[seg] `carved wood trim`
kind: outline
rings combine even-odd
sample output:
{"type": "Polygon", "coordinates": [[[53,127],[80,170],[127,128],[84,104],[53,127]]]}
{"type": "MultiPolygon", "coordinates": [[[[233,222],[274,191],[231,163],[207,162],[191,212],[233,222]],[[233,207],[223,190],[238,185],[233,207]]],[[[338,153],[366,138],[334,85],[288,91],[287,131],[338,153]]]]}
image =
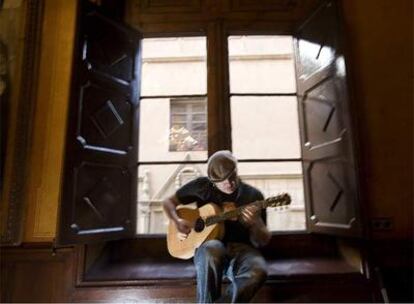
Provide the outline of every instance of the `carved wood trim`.
{"type": "Polygon", "coordinates": [[[126,0],[126,6],[127,6],[125,19],[127,23],[138,29],[146,35],[147,31],[152,32],[165,32],[165,27],[167,26],[174,28],[174,24],[182,24],[187,25],[190,30],[193,24],[197,23],[206,25],[210,22],[235,23],[241,22],[247,26],[258,23],[277,23],[273,30],[279,31],[279,24],[282,23],[281,27],[283,32],[286,28],[291,32],[301,20],[305,18],[317,5],[320,0],[309,0],[305,1],[289,0],[265,0],[261,1],[249,0],[194,0],[188,1],[156,0],[126,0]]]}
{"type": "Polygon", "coordinates": [[[261,5],[258,5],[258,2],[255,0],[231,0],[231,7],[230,5],[232,11],[244,11],[261,10],[265,10],[290,11],[294,9],[299,5],[298,0],[269,0],[261,1],[261,5]]]}
{"type": "Polygon", "coordinates": [[[44,0],[28,0],[26,9],[25,36],[22,66],[25,71],[21,74],[20,85],[21,89],[17,107],[17,112],[19,117],[16,121],[15,136],[13,155],[9,155],[12,164],[10,172],[10,176],[4,176],[10,179],[10,187],[3,189],[9,193],[5,196],[9,198],[3,203],[8,205],[7,213],[5,216],[5,227],[1,233],[1,245],[19,245],[22,241],[24,222],[25,198],[25,184],[27,175],[29,143],[31,136],[31,128],[33,116],[37,85],[36,77],[38,68],[40,49],[41,23],[43,14],[44,0]]]}
{"type": "Polygon", "coordinates": [[[198,12],[201,10],[202,0],[142,0],[136,3],[135,3],[143,13],[170,13],[175,11],[194,12],[198,12]]]}

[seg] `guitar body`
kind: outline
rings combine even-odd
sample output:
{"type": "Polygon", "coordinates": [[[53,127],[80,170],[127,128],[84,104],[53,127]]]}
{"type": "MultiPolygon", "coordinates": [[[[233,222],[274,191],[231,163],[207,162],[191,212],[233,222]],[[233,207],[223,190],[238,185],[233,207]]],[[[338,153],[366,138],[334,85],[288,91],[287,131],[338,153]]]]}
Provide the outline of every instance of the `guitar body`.
{"type": "MultiPolygon", "coordinates": [[[[193,257],[197,248],[206,241],[213,239],[221,239],[224,235],[224,224],[223,222],[203,227],[205,228],[198,232],[193,228],[186,239],[182,240],[178,239],[178,231],[173,221],[169,222],[167,237],[167,245],[169,253],[174,257],[182,259],[189,259],[193,257]]],[[[219,206],[213,203],[209,203],[197,209],[194,209],[182,206],[176,209],[179,217],[189,221],[194,228],[197,219],[201,218],[205,219],[205,218],[219,214],[222,211],[219,206]]]]}
{"type": "Polygon", "coordinates": [[[218,205],[211,203],[205,205],[197,209],[191,208],[181,205],[176,208],[177,216],[190,222],[192,229],[186,239],[182,240],[178,239],[178,231],[173,221],[170,221],[167,234],[167,245],[169,253],[174,257],[182,259],[188,259],[194,256],[196,250],[200,245],[206,241],[214,239],[221,239],[224,235],[224,220],[238,220],[239,216],[246,207],[252,205],[259,209],[270,207],[279,207],[288,205],[292,202],[289,194],[285,193],[277,196],[268,198],[264,200],[253,202],[236,208],[235,204],[231,202],[227,202],[223,203],[223,211],[218,205]],[[210,225],[206,226],[206,221],[210,225]]]}

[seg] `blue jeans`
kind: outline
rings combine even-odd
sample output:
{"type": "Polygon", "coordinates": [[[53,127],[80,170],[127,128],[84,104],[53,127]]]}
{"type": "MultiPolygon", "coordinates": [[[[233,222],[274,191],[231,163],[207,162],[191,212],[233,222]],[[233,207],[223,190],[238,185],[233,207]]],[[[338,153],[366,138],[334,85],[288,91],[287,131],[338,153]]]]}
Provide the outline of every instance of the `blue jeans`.
{"type": "Polygon", "coordinates": [[[266,263],[263,257],[256,249],[246,244],[240,243],[231,243],[224,245],[220,240],[211,240],[202,244],[197,250],[194,257],[194,261],[197,275],[197,302],[201,303],[224,302],[228,303],[243,302],[249,302],[258,290],[263,284],[267,276],[266,263]],[[231,282],[222,295],[221,290],[222,276],[226,276],[231,282]]]}

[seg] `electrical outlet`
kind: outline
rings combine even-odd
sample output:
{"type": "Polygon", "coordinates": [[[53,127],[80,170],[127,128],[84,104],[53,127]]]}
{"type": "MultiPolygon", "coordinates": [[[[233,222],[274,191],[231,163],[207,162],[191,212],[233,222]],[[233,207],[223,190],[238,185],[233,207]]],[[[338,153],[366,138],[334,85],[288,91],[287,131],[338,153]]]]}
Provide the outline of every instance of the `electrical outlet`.
{"type": "Polygon", "coordinates": [[[381,231],[392,230],[393,228],[393,220],[389,217],[380,217],[376,218],[372,218],[371,221],[371,226],[374,231],[381,231]]]}

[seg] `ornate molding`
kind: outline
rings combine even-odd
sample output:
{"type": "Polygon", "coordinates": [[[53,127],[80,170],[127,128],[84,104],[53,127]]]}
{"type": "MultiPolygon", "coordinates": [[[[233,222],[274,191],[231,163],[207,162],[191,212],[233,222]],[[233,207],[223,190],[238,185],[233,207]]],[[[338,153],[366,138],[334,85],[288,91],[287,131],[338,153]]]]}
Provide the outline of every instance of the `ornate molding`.
{"type": "Polygon", "coordinates": [[[271,10],[278,11],[291,11],[295,9],[298,5],[299,0],[262,0],[259,5],[258,0],[231,0],[231,10],[236,11],[264,10],[265,11],[271,10]]]}
{"type": "Polygon", "coordinates": [[[8,205],[7,212],[5,216],[5,227],[1,233],[1,245],[18,245],[21,243],[24,230],[25,191],[27,174],[29,144],[31,133],[31,129],[37,85],[36,77],[38,70],[40,47],[41,23],[43,14],[44,0],[27,0],[26,7],[23,59],[21,68],[25,71],[21,74],[20,85],[21,88],[18,100],[17,111],[19,119],[16,120],[15,138],[13,154],[9,159],[11,160],[13,169],[10,171],[10,175],[4,177],[10,179],[10,187],[3,190],[8,192],[8,201],[2,202],[8,205]]]}
{"type": "Polygon", "coordinates": [[[158,13],[179,12],[201,12],[202,2],[201,0],[142,0],[137,3],[142,13],[158,13]]]}

